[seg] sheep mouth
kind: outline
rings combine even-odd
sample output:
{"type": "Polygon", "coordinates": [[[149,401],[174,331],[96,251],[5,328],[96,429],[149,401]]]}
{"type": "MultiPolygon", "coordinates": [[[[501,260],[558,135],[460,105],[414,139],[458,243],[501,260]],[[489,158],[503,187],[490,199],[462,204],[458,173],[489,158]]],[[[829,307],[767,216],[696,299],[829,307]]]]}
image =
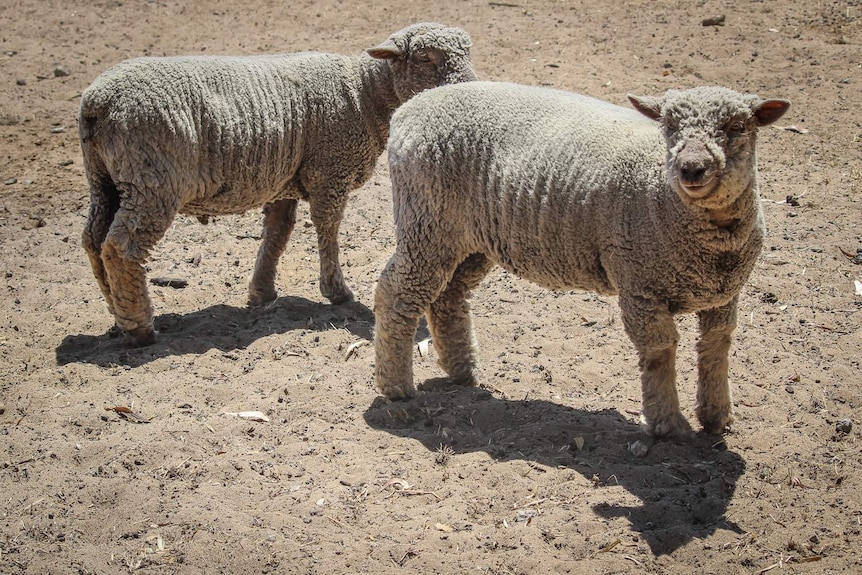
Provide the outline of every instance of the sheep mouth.
{"type": "Polygon", "coordinates": [[[679,176],[676,178],[679,189],[687,196],[694,199],[702,199],[710,195],[716,189],[716,177],[712,177],[695,181],[687,180],[679,176]]]}

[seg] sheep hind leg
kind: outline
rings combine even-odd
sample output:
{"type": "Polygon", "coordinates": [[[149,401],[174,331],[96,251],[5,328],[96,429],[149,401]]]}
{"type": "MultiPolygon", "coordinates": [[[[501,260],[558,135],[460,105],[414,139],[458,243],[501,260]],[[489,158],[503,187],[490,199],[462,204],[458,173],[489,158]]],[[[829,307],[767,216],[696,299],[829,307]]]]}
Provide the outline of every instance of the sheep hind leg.
{"type": "Polygon", "coordinates": [[[732,302],[722,307],[698,313],[701,338],[697,343],[698,363],[698,380],[695,410],[698,419],[706,432],[712,434],[720,434],[729,426],[733,419],[731,394],[728,382],[729,353],[733,331],[736,325],[737,301],[735,297],[732,302]]]}
{"type": "Polygon", "coordinates": [[[98,182],[90,182],[90,204],[87,221],[82,236],[82,244],[88,257],[92,269],[100,289],[105,299],[110,313],[114,315],[113,299],[104,264],[102,258],[102,245],[107,235],[119,205],[118,193],[112,182],[106,185],[98,182]]]}
{"type": "Polygon", "coordinates": [[[148,293],[145,271],[142,264],[131,260],[125,256],[122,250],[109,234],[102,247],[102,258],[113,299],[113,312],[116,323],[124,332],[133,346],[140,347],[155,343],[155,333],[153,325],[153,309],[148,293]]]}
{"type": "Polygon", "coordinates": [[[252,278],[249,285],[248,305],[260,305],[266,302],[276,299],[275,279],[278,261],[283,253],[295,226],[297,205],[298,201],[294,199],[283,199],[265,205],[263,211],[264,215],[262,239],[258,252],[252,278]]]}
{"type": "Polygon", "coordinates": [[[647,433],[656,436],[664,436],[691,432],[691,427],[681,412],[675,380],[676,376],[675,361],[679,336],[673,317],[667,310],[658,308],[647,301],[620,296],[623,323],[638,352],[641,372],[642,402],[642,422],[647,433]]]}
{"type": "Polygon", "coordinates": [[[441,267],[409,257],[399,248],[382,271],[374,292],[375,334],[374,338],[375,352],[375,381],[382,394],[389,399],[406,399],[416,395],[413,377],[413,357],[414,341],[419,319],[443,289],[457,264],[447,267],[441,267]],[[416,277],[418,271],[423,277],[416,277]]]}
{"type": "Polygon", "coordinates": [[[113,311],[116,323],[125,333],[131,344],[138,347],[154,344],[156,336],[153,324],[153,307],[149,297],[144,263],[151,249],[165,233],[176,215],[176,207],[154,202],[147,206],[146,198],[163,199],[167,195],[154,192],[146,193],[138,188],[127,194],[139,201],[130,209],[119,207],[101,249],[101,257],[113,302],[113,311]]]}
{"type": "Polygon", "coordinates": [[[448,375],[451,383],[461,385],[476,385],[477,381],[476,341],[473,329],[469,299],[471,290],[475,288],[493,267],[493,263],[483,254],[477,253],[472,255],[459,265],[446,288],[428,308],[426,315],[434,346],[438,356],[438,363],[448,375]]]}

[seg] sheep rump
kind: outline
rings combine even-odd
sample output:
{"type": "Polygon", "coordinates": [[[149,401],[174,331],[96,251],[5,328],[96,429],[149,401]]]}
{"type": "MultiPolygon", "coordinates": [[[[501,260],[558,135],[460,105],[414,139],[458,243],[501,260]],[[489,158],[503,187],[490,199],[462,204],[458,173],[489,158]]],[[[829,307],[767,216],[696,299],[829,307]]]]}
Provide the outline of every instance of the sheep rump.
{"type": "Polygon", "coordinates": [[[731,400],[727,381],[728,349],[735,324],[737,297],[752,269],[763,243],[764,227],[756,182],[755,129],[779,118],[789,104],[779,100],[763,100],[718,87],[669,92],[663,99],[630,97],[638,111],[562,91],[500,83],[481,82],[435,89],[408,102],[393,117],[388,149],[393,191],[397,249],[381,274],[375,293],[375,379],[382,393],[392,399],[414,396],[411,346],[419,317],[425,312],[440,364],[454,383],[475,384],[479,373],[469,303],[470,292],[495,265],[550,289],[585,289],[619,296],[624,327],[640,356],[644,428],[657,436],[691,429],[680,411],[675,382],[675,352],[679,336],[672,316],[682,313],[698,313],[701,335],[698,350],[699,375],[696,412],[706,431],[719,432],[731,422],[731,400]]]}
{"type": "Polygon", "coordinates": [[[417,92],[442,84],[476,79],[469,58],[470,38],[463,30],[426,22],[405,28],[368,52],[372,59],[311,52],[243,57],[199,56],[135,59],[120,63],[99,76],[82,95],[79,117],[79,132],[92,202],[82,242],[114,319],[136,346],[152,343],[155,337],[143,263],[178,213],[197,216],[205,223],[209,216],[240,213],[264,205],[262,241],[249,289],[249,304],[259,304],[277,297],[274,282],[277,264],[295,224],[297,200],[307,200],[318,237],[321,293],[335,304],[354,299],[341,274],[337,234],[349,192],[365,183],[385,145],[390,117],[397,106],[417,92]]]}

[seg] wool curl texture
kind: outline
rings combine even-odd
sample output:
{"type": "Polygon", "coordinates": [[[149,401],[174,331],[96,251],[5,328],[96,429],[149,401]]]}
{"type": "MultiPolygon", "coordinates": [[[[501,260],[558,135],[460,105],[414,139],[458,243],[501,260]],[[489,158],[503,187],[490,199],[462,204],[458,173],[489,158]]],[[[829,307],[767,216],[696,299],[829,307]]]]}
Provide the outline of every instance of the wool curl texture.
{"type": "Polygon", "coordinates": [[[453,383],[475,385],[479,374],[469,300],[472,291],[495,265],[544,287],[557,290],[580,289],[619,296],[623,326],[638,352],[643,397],[642,418],[646,432],[659,436],[692,430],[680,409],[675,380],[675,356],[679,338],[674,315],[695,312],[699,318],[698,377],[695,412],[706,432],[720,433],[733,421],[727,362],[739,296],[761,250],[765,231],[758,190],[755,147],[758,127],[777,121],[790,104],[783,100],[765,100],[717,86],[670,92],[661,97],[628,96],[636,110],[567,92],[502,83],[478,82],[436,89],[412,99],[394,114],[388,145],[397,246],[375,289],[375,380],[382,393],[392,400],[414,396],[411,348],[420,315],[426,315],[439,363],[453,383]]]}
{"type": "Polygon", "coordinates": [[[210,216],[241,213],[263,205],[264,217],[262,240],[249,288],[249,304],[256,305],[276,298],[275,268],[295,225],[297,200],[307,200],[318,239],[321,293],[334,304],[354,299],[344,280],[339,262],[338,230],[350,191],[366,183],[386,143],[391,115],[402,102],[427,89],[450,83],[476,80],[470,60],[471,39],[464,30],[430,22],[409,26],[367,52],[372,58],[310,52],[243,57],[197,56],[134,59],[120,63],[99,76],[82,95],[79,117],[79,131],[91,202],[82,241],[102,293],[115,320],[135,346],[154,343],[153,315],[143,264],[178,213],[197,216],[204,224],[210,216]]]}

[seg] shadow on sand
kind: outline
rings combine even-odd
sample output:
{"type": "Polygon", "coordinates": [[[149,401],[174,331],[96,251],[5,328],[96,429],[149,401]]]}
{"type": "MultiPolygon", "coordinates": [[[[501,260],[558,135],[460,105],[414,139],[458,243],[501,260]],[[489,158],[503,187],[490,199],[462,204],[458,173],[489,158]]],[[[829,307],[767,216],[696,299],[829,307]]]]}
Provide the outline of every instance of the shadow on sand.
{"type": "Polygon", "coordinates": [[[604,518],[625,517],[657,555],[670,553],[692,539],[705,537],[722,528],[741,533],[740,528],[725,518],[725,512],[734,492],[737,480],[745,470],[745,463],[741,456],[728,450],[721,438],[700,433],[675,440],[651,441],[640,429],[615,410],[589,411],[576,409],[542,400],[518,400],[501,399],[479,388],[440,387],[439,382],[430,381],[425,387],[440,388],[409,401],[392,403],[378,397],[364,414],[366,422],[372,427],[398,436],[416,439],[433,452],[446,443],[457,453],[484,451],[499,461],[524,460],[552,467],[565,466],[578,472],[589,481],[603,485],[620,485],[643,502],[640,506],[594,505],[594,512],[604,518]],[[627,446],[639,440],[650,445],[649,453],[640,457],[634,455],[627,446]],[[578,436],[585,441],[580,452],[573,444],[578,436]]]}
{"type": "Polygon", "coordinates": [[[336,306],[299,297],[280,297],[267,305],[252,308],[217,305],[185,315],[165,314],[155,317],[154,324],[159,333],[155,345],[134,349],[124,339],[118,329],[114,328],[101,335],[67,335],[56,349],[56,360],[58,365],[80,362],[104,366],[121,365],[136,367],[162,357],[187,354],[201,354],[213,349],[228,351],[246,348],[251,343],[266,336],[298,330],[323,330],[342,328],[363,339],[371,340],[374,317],[370,309],[360,302],[351,302],[336,306]]]}

